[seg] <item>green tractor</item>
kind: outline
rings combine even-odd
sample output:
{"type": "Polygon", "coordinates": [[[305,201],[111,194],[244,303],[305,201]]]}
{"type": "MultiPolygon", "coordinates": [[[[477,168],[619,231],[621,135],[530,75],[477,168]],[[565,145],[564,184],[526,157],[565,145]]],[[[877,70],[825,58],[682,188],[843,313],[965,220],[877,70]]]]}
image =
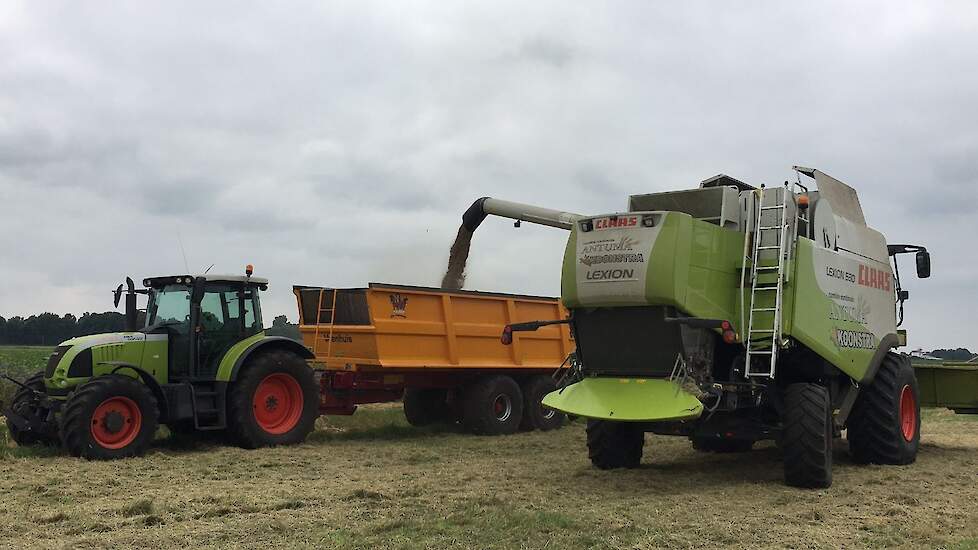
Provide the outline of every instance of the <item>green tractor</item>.
{"type": "MultiPolygon", "coordinates": [[[[22,382],[5,414],[12,438],[20,445],[36,444],[63,445],[71,455],[94,459],[111,459],[141,455],[147,450],[161,422],[174,433],[223,432],[245,448],[298,443],[304,441],[319,414],[319,392],[314,373],[305,360],[313,358],[308,349],[291,339],[264,335],[258,292],[266,289],[269,281],[253,276],[249,265],[245,275],[178,275],[144,279],[144,289],[136,289],[132,280],[127,278],[126,305],[126,331],[73,338],[58,345],[48,359],[47,368],[22,382]],[[144,325],[138,329],[137,294],[148,295],[144,325]]],[[[122,285],[115,292],[116,307],[124,293],[122,285]]]]}

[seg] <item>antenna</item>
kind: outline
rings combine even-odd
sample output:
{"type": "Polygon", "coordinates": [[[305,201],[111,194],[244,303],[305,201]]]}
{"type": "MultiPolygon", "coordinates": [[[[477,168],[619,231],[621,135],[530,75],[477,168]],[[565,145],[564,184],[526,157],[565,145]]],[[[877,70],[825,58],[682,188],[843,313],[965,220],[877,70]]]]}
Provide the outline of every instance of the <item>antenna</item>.
{"type": "Polygon", "coordinates": [[[213,268],[215,264],[211,264],[203,273],[204,275],[208,274],[211,269],[213,268]]]}
{"type": "Polygon", "coordinates": [[[190,273],[189,266],[186,255],[181,236],[179,231],[177,231],[177,235],[178,241],[183,259],[185,265],[186,273],[188,274],[190,273]]]}

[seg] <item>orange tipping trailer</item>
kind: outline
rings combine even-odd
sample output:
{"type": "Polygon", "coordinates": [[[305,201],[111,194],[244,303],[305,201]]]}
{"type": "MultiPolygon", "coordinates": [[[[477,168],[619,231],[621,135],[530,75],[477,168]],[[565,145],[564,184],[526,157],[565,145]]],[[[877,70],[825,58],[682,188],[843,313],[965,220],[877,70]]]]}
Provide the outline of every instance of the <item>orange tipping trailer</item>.
{"type": "Polygon", "coordinates": [[[502,329],[509,324],[547,319],[564,320],[569,314],[556,298],[372,283],[366,288],[337,289],[305,286],[294,286],[299,309],[300,330],[305,345],[313,352],[321,377],[321,411],[325,414],[353,414],[358,404],[394,401],[403,398],[405,415],[412,425],[459,421],[469,432],[493,434],[511,433],[521,429],[554,429],[564,422],[563,414],[540,406],[540,399],[555,388],[553,375],[568,364],[575,347],[567,324],[553,324],[532,332],[513,333],[511,346],[501,342],[502,329]]]}

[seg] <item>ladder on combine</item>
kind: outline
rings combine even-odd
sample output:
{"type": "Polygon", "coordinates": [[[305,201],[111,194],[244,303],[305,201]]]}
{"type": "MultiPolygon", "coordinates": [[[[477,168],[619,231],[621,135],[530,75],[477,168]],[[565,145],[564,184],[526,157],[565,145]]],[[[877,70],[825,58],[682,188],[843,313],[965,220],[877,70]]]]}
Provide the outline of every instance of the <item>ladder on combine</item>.
{"type": "Polygon", "coordinates": [[[781,193],[774,192],[775,200],[773,204],[765,205],[765,188],[762,184],[757,191],[758,200],[753,229],[753,241],[750,272],[751,291],[749,316],[747,325],[745,375],[749,378],[775,378],[778,352],[782,345],[782,316],[784,297],[784,285],[788,280],[787,263],[797,236],[797,220],[793,227],[787,214],[786,199],[794,194],[786,183],[781,193]],[[761,254],[768,251],[777,251],[777,262],[769,264],[761,261],[761,254]],[[770,225],[762,225],[766,212],[773,212],[777,222],[770,225]],[[765,244],[765,235],[776,235],[776,244],[765,244]],[[754,357],[759,357],[764,359],[755,364],[754,357]]]}
{"type": "Polygon", "coordinates": [[[330,304],[328,308],[323,307],[324,298],[327,291],[325,288],[320,288],[317,305],[317,312],[315,328],[315,333],[312,351],[317,360],[319,357],[318,350],[320,342],[320,335],[323,313],[329,311],[329,327],[326,336],[327,341],[326,358],[330,356],[331,350],[333,326],[335,319],[335,311],[337,295],[337,290],[333,289],[329,290],[331,297],[330,304]]]}

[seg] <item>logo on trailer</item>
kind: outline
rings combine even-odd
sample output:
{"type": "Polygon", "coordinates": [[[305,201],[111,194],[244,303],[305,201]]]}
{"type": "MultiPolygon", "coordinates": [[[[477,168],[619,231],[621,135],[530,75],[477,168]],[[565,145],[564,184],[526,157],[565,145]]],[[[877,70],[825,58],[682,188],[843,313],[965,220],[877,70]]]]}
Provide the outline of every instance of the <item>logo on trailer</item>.
{"type": "Polygon", "coordinates": [[[404,297],[397,293],[389,295],[393,310],[391,316],[392,317],[406,318],[406,305],[408,301],[408,298],[404,297]]]}

